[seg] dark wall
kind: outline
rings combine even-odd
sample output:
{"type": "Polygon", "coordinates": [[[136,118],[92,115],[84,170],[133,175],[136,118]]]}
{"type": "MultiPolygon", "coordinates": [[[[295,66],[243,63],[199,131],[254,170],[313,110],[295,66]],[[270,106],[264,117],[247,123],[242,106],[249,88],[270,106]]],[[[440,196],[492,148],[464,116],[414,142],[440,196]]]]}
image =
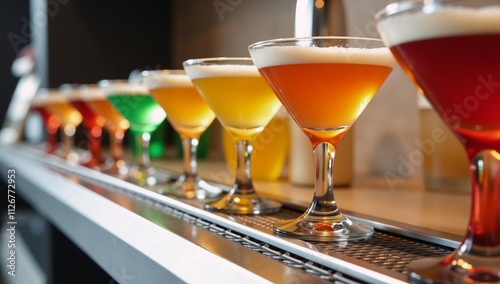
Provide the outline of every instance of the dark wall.
{"type": "Polygon", "coordinates": [[[11,74],[11,69],[12,63],[21,49],[27,45],[30,41],[29,28],[29,0],[2,0],[0,3],[0,64],[0,127],[2,125],[8,105],[17,83],[17,78],[11,74]]]}
{"type": "Polygon", "coordinates": [[[64,83],[94,83],[101,79],[126,78],[133,69],[154,69],[170,67],[171,31],[170,1],[107,1],[87,0],[85,1],[68,1],[65,5],[60,4],[60,9],[53,17],[49,17],[48,26],[48,47],[49,87],[56,87],[64,83]]]}
{"type": "Polygon", "coordinates": [[[17,82],[10,70],[12,63],[21,49],[28,44],[33,36],[30,32],[30,26],[36,25],[35,31],[42,29],[47,30],[46,42],[48,59],[39,61],[44,63],[46,80],[43,86],[56,87],[64,83],[94,83],[101,79],[112,78],[126,78],[133,69],[148,69],[171,68],[171,1],[136,1],[126,0],[122,1],[112,0],[107,1],[89,0],[84,1],[66,0],[47,0],[48,6],[45,12],[38,9],[37,13],[47,13],[47,24],[40,28],[41,21],[39,17],[35,19],[30,18],[30,3],[33,4],[33,0],[1,0],[0,5],[0,71],[0,128],[3,122],[6,111],[17,82]]]}

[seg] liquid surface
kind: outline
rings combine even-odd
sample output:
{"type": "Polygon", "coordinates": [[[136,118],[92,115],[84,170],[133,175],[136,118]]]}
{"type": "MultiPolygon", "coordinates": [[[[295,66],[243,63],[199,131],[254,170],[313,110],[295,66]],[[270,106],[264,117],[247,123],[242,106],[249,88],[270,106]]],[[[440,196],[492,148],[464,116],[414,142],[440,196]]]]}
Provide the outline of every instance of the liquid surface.
{"type": "Polygon", "coordinates": [[[372,49],[331,47],[327,48],[303,47],[267,47],[261,49],[251,50],[251,54],[264,77],[266,78],[283,104],[287,108],[291,115],[314,144],[327,141],[335,145],[358,117],[390,73],[395,62],[388,48],[376,48],[372,49]]]}
{"type": "Polygon", "coordinates": [[[214,112],[221,123],[234,139],[238,140],[243,139],[254,140],[281,107],[280,103],[267,83],[259,73],[255,66],[251,65],[216,65],[202,66],[194,65],[186,68],[186,71],[200,92],[202,96],[214,112]]]}
{"type": "Polygon", "coordinates": [[[107,97],[111,103],[130,123],[130,129],[139,132],[152,132],[165,120],[166,114],[159,104],[149,95],[141,94],[133,94],[128,93],[124,94],[114,94],[107,97]]]}
{"type": "Polygon", "coordinates": [[[420,87],[432,105],[447,124],[459,137],[461,142],[466,146],[469,156],[474,156],[477,151],[486,148],[500,150],[500,121],[495,117],[500,103],[500,54],[498,50],[500,46],[500,7],[489,7],[487,8],[445,8],[432,14],[418,13],[398,15],[380,22],[381,34],[410,78],[420,87]]]}

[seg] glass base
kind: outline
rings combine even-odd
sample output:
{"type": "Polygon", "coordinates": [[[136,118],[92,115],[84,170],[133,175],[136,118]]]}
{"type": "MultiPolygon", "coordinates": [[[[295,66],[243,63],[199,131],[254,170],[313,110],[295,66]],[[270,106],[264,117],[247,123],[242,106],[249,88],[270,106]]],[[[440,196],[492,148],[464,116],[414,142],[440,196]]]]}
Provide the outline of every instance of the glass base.
{"type": "Polygon", "coordinates": [[[160,188],[158,191],[158,193],[179,198],[190,199],[199,199],[201,200],[206,199],[217,198],[223,194],[223,190],[219,187],[213,185],[199,178],[192,180],[186,180],[182,175],[176,182],[168,186],[160,188]]]}
{"type": "Polygon", "coordinates": [[[110,158],[104,163],[104,165],[99,168],[99,171],[105,174],[107,174],[118,178],[125,179],[127,178],[130,168],[124,160],[120,160],[116,161],[110,158]]]}
{"type": "Polygon", "coordinates": [[[408,269],[408,278],[411,283],[451,283],[455,284],[464,283],[478,283],[487,284],[500,283],[500,261],[498,257],[485,257],[469,256],[464,258],[460,257],[452,256],[444,258],[425,258],[417,260],[409,264],[408,269]]]}
{"type": "Polygon", "coordinates": [[[152,187],[156,186],[169,184],[175,180],[173,176],[167,173],[159,171],[153,168],[143,169],[138,169],[133,166],[129,171],[127,181],[128,181],[137,185],[142,186],[152,187]]]}
{"type": "Polygon", "coordinates": [[[373,235],[374,231],[373,227],[365,224],[354,222],[345,217],[340,220],[333,221],[323,218],[317,218],[317,220],[310,220],[313,219],[302,216],[293,220],[286,220],[278,222],[273,225],[273,230],[275,234],[283,236],[299,238],[303,240],[312,241],[330,242],[331,241],[346,241],[367,239],[373,235]]]}
{"type": "Polygon", "coordinates": [[[260,197],[256,194],[229,194],[216,201],[205,204],[205,209],[210,211],[214,211],[221,212],[229,214],[242,214],[247,215],[268,214],[278,212],[281,208],[281,204],[277,202],[260,197]]]}

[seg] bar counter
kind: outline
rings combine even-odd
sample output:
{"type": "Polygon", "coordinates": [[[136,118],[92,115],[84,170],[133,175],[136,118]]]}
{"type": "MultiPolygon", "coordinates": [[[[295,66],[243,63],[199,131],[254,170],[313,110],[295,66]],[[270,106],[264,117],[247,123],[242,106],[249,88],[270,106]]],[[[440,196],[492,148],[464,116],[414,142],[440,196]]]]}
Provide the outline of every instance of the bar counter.
{"type": "MultiPolygon", "coordinates": [[[[68,164],[60,159],[43,153],[29,144],[0,145],[0,164],[2,179],[6,180],[8,169],[15,169],[16,193],[28,202],[33,208],[61,231],[119,283],[319,283],[406,283],[404,268],[387,267],[372,260],[363,260],[364,256],[348,255],[331,251],[331,244],[308,243],[298,240],[274,236],[268,224],[283,216],[245,217],[205,212],[199,203],[173,199],[84,167],[68,164]]],[[[459,244],[466,229],[470,207],[470,196],[462,194],[437,193],[426,191],[419,180],[403,180],[391,189],[385,179],[378,177],[357,177],[350,188],[336,188],[335,195],[341,210],[354,219],[368,221],[378,231],[373,239],[388,238],[385,244],[391,243],[394,237],[403,239],[402,248],[407,247],[406,238],[411,244],[421,242],[425,247],[430,242],[443,254],[447,254],[459,244]]],[[[312,187],[295,187],[283,179],[276,182],[253,182],[261,195],[281,201],[285,205],[284,214],[298,214],[307,207],[312,197],[312,187]]],[[[200,176],[215,183],[230,184],[232,180],[222,161],[202,160],[199,164],[200,176]]],[[[154,161],[158,167],[166,171],[179,172],[181,164],[178,160],[154,161]]],[[[348,247],[352,244],[335,244],[336,248],[348,247]]],[[[402,256],[402,262],[410,260],[402,256]]]]}

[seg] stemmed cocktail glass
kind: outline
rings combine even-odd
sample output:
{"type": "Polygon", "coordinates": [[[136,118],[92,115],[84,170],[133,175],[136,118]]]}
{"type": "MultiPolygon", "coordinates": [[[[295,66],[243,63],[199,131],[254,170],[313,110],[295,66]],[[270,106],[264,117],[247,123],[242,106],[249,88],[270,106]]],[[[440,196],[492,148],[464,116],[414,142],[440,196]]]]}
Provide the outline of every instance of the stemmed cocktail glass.
{"type": "Polygon", "coordinates": [[[100,168],[101,172],[124,178],[128,173],[128,168],[124,159],[123,140],[126,132],[131,124],[111,105],[103,91],[95,84],[83,84],[80,88],[82,99],[93,112],[101,116],[105,119],[105,124],[104,126],[109,135],[109,153],[110,157],[100,168]]]}
{"type": "Polygon", "coordinates": [[[222,192],[220,188],[209,184],[198,176],[197,167],[197,150],[200,137],[203,133],[211,124],[215,118],[215,114],[204,100],[196,89],[184,70],[157,70],[155,71],[145,71],[144,82],[149,89],[153,98],[161,105],[167,114],[167,118],[174,129],[181,137],[183,148],[184,169],[182,173],[175,183],[166,186],[162,188],[165,194],[171,195],[183,198],[193,198],[200,199],[211,198],[219,196],[222,192]]]}
{"type": "Polygon", "coordinates": [[[151,96],[149,91],[142,82],[133,82],[126,80],[102,80],[97,83],[99,87],[105,93],[107,98],[118,112],[129,121],[130,125],[129,129],[135,138],[134,163],[129,170],[128,175],[128,180],[133,183],[143,186],[147,186],[151,187],[168,183],[172,177],[159,171],[152,166],[149,154],[149,145],[152,134],[165,119],[166,115],[164,111],[161,107],[151,96]]]}
{"type": "Polygon", "coordinates": [[[470,161],[472,185],[472,204],[470,221],[464,240],[453,253],[443,258],[426,258],[410,263],[408,268],[410,281],[417,283],[500,283],[500,114],[500,1],[469,0],[465,1],[406,1],[390,5],[376,15],[377,25],[382,37],[408,75],[419,87],[446,124],[457,136],[464,146],[470,161]]]}
{"type": "Polygon", "coordinates": [[[104,161],[104,157],[102,154],[101,149],[102,131],[105,124],[105,119],[91,110],[87,104],[83,101],[80,89],[80,85],[76,84],[64,84],[59,87],[61,92],[67,96],[70,103],[74,107],[79,111],[83,118],[82,123],[86,131],[86,136],[87,148],[89,156],[86,158],[81,157],[80,163],[85,166],[92,168],[98,168],[104,161]]]}
{"type": "Polygon", "coordinates": [[[251,144],[273,117],[282,105],[273,93],[269,86],[261,76],[250,58],[207,58],[187,60],[183,63],[184,69],[211,108],[222,125],[236,142],[237,156],[237,162],[236,179],[229,193],[221,199],[206,204],[205,209],[233,214],[261,214],[277,212],[282,204],[260,197],[253,186],[250,165],[250,161],[252,148],[251,144]]]}
{"type": "Polygon", "coordinates": [[[82,116],[78,110],[74,106],[70,104],[68,96],[62,93],[57,89],[49,89],[47,96],[48,102],[46,107],[48,111],[56,115],[60,118],[61,124],[60,129],[62,144],[62,148],[61,157],[73,163],[80,163],[80,158],[75,148],[75,136],[77,128],[83,120],[82,116]]]}
{"type": "Polygon", "coordinates": [[[312,143],[316,167],[316,176],[314,197],[310,206],[304,214],[295,220],[285,220],[274,224],[274,232],[279,235],[290,236],[313,241],[343,241],[369,238],[373,233],[373,228],[365,224],[353,222],[340,212],[334,197],[333,180],[333,165],[336,148],[339,142],[355,121],[391,72],[395,63],[390,51],[386,48],[381,40],[362,38],[323,37],[268,40],[252,44],[249,48],[250,54],[259,70],[272,87],[277,96],[295,121],[312,143]]]}
{"type": "Polygon", "coordinates": [[[45,140],[44,151],[50,154],[55,154],[58,149],[58,131],[61,124],[60,118],[55,114],[51,112],[47,109],[48,104],[50,103],[49,90],[45,89],[40,89],[37,93],[32,99],[30,105],[31,110],[38,112],[41,117],[44,124],[45,132],[45,140]]]}

